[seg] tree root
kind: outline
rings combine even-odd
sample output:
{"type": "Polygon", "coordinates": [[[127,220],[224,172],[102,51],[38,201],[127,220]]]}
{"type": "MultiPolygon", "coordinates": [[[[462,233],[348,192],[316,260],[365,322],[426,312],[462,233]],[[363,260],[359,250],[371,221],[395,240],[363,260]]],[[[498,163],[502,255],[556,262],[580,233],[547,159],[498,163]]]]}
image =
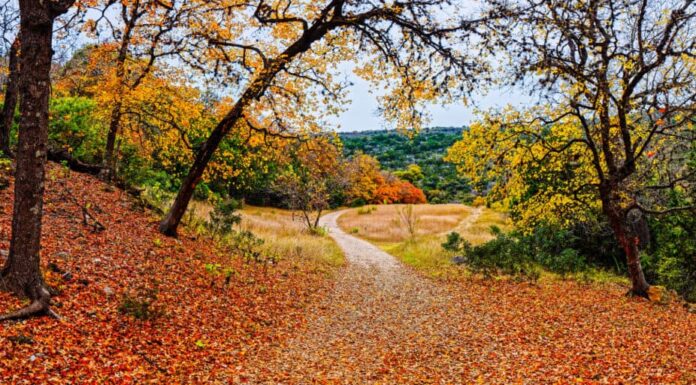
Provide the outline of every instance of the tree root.
{"type": "Polygon", "coordinates": [[[46,301],[38,300],[33,300],[29,305],[25,307],[9,313],[8,314],[0,315],[0,322],[11,320],[19,320],[24,319],[35,316],[39,316],[54,313],[50,310],[49,305],[46,301]]]}
{"type": "MultiPolygon", "coordinates": [[[[51,300],[51,296],[49,288],[44,284],[35,291],[35,297],[29,305],[9,313],[0,315],[0,322],[26,319],[31,317],[47,315],[62,321],[62,318],[57,313],[50,308],[51,300]]],[[[16,292],[15,290],[10,290],[4,277],[0,276],[0,288],[5,291],[16,292]]]]}
{"type": "Polygon", "coordinates": [[[650,300],[647,290],[643,291],[634,291],[634,289],[629,289],[625,295],[627,297],[635,298],[636,297],[641,297],[650,300]]]}

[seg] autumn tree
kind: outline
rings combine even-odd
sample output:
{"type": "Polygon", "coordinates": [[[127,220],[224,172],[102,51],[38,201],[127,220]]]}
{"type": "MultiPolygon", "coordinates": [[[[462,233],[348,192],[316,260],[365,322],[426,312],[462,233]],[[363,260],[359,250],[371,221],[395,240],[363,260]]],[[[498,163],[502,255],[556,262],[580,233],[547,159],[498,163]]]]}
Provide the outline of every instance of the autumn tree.
{"type": "Polygon", "coordinates": [[[335,62],[362,59],[358,74],[373,80],[391,91],[381,99],[385,117],[401,128],[417,128],[425,119],[418,109],[420,102],[452,97],[463,91],[466,85],[480,79],[477,66],[447,41],[455,36],[460,43],[478,24],[456,17],[459,4],[445,0],[398,3],[330,1],[319,3],[302,3],[294,1],[256,1],[244,3],[217,0],[206,2],[207,11],[196,13],[188,25],[193,26],[191,45],[183,59],[197,67],[208,68],[210,74],[240,85],[235,102],[200,148],[170,210],[160,224],[160,231],[169,235],[174,235],[196,187],[207,165],[223,139],[239,122],[246,121],[249,126],[273,132],[305,126],[317,121],[317,104],[324,105],[326,111],[335,112],[338,108],[333,102],[342,100],[344,84],[334,79],[332,68],[335,62]],[[437,17],[445,11],[454,16],[446,19],[437,17]]]}
{"type": "Polygon", "coordinates": [[[124,106],[142,84],[152,74],[156,61],[178,54],[183,42],[173,35],[185,14],[191,10],[185,2],[152,0],[126,0],[122,1],[99,0],[84,2],[84,15],[96,15],[86,21],[84,29],[99,40],[103,36],[107,36],[106,40],[101,41],[94,53],[101,53],[100,60],[111,65],[105,66],[100,85],[100,94],[110,109],[108,130],[104,157],[102,177],[108,180],[114,175],[116,154],[115,149],[117,138],[120,133],[124,106]]]}
{"type": "Polygon", "coordinates": [[[17,148],[13,220],[9,256],[0,274],[0,287],[13,293],[18,296],[28,298],[31,302],[28,306],[0,317],[1,320],[20,318],[49,311],[51,294],[41,274],[40,261],[41,222],[42,217],[48,122],[48,111],[50,91],[50,73],[52,61],[52,40],[54,20],[72,6],[74,0],[20,0],[20,41],[21,53],[19,57],[20,75],[19,81],[20,109],[19,135],[17,148]]]}
{"type": "Polygon", "coordinates": [[[290,209],[299,211],[305,224],[310,232],[317,232],[319,225],[319,221],[323,212],[331,207],[332,197],[336,196],[345,188],[346,180],[342,173],[340,148],[328,138],[322,137],[315,137],[308,140],[289,142],[287,150],[290,154],[290,161],[286,170],[280,174],[273,184],[277,193],[285,198],[285,202],[290,209]]]}
{"type": "Polygon", "coordinates": [[[373,201],[379,187],[385,183],[380,166],[379,160],[369,155],[361,153],[357,153],[346,162],[345,169],[346,178],[348,179],[348,186],[346,190],[346,199],[350,205],[356,205],[369,203],[373,201]]]}
{"type": "Polygon", "coordinates": [[[486,174],[511,196],[525,199],[531,212],[562,215],[586,210],[596,207],[603,213],[625,254],[634,295],[646,296],[649,286],[644,276],[640,261],[641,235],[645,228],[645,216],[694,209],[693,190],[696,173],[688,158],[695,139],[694,116],[696,108],[696,5],[693,1],[568,1],[546,0],[510,5],[493,2],[517,16],[497,26],[511,31],[505,45],[511,61],[507,78],[519,83],[530,85],[541,98],[541,105],[520,113],[511,111],[490,115],[477,125],[450,151],[449,158],[476,181],[478,173],[486,174]],[[667,192],[684,194],[684,204],[674,206],[665,198],[667,192]]]}

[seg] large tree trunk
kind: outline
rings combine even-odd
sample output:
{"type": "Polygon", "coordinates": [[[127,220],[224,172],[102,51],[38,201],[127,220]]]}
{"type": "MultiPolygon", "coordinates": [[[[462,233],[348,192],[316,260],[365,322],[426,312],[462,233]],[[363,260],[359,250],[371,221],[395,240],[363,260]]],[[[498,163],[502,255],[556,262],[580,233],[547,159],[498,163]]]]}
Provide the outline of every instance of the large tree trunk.
{"type": "Polygon", "coordinates": [[[649,285],[644,275],[640,260],[640,235],[635,232],[634,228],[627,218],[627,213],[620,208],[619,204],[614,202],[609,198],[602,198],[603,210],[607,217],[616,239],[625,252],[629,275],[632,285],[631,290],[631,294],[648,298],[648,293],[649,285]]]}
{"type": "Polygon", "coordinates": [[[11,47],[9,55],[9,62],[8,66],[9,72],[6,86],[4,103],[2,111],[2,119],[0,129],[0,150],[7,156],[11,156],[10,141],[10,135],[14,117],[18,96],[19,66],[19,60],[18,55],[20,40],[19,35],[14,41],[11,47]]]}
{"type": "Polygon", "coordinates": [[[20,318],[48,311],[50,299],[50,293],[41,273],[40,264],[40,246],[45,167],[47,156],[48,113],[50,89],[50,73],[52,53],[52,35],[54,18],[65,11],[73,2],[68,0],[56,2],[37,0],[20,0],[21,19],[20,24],[21,53],[19,66],[21,70],[19,84],[21,116],[19,126],[19,138],[17,150],[17,169],[15,177],[15,196],[9,257],[1,273],[2,287],[21,297],[29,298],[32,302],[28,307],[0,317],[0,320],[20,318]]]}
{"type": "Polygon", "coordinates": [[[242,107],[242,102],[238,102],[237,104],[224,119],[220,121],[197,153],[194,162],[182,184],[174,201],[169,211],[159,225],[159,231],[168,236],[176,236],[178,227],[192,197],[196,187],[215,151],[222,140],[236,123],[241,115],[242,107]]]}

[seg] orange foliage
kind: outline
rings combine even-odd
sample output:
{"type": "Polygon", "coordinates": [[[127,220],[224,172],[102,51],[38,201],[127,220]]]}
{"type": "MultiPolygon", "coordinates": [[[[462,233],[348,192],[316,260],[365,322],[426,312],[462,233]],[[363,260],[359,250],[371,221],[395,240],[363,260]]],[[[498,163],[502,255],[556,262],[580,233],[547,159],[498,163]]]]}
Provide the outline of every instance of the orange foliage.
{"type": "Polygon", "coordinates": [[[397,178],[391,175],[387,175],[387,178],[381,178],[384,182],[377,187],[371,203],[377,203],[392,204],[396,203],[415,204],[421,204],[427,202],[425,195],[422,190],[418,188],[411,183],[397,178]]]}
{"type": "Polygon", "coordinates": [[[346,192],[348,197],[349,203],[358,203],[389,204],[397,203],[418,204],[427,202],[425,195],[422,190],[418,188],[408,181],[402,180],[392,174],[381,170],[379,162],[376,158],[365,154],[356,154],[346,166],[346,171],[349,182],[349,186],[346,192]]]}

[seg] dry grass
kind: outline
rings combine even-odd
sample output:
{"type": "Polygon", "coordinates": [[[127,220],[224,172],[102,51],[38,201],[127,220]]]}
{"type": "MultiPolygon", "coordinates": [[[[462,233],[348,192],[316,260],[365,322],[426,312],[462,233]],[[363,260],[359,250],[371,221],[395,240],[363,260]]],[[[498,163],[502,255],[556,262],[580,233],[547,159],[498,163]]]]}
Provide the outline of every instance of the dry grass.
{"type": "Polygon", "coordinates": [[[246,206],[241,210],[242,218],[241,228],[250,231],[261,238],[265,240],[263,247],[266,252],[285,258],[299,259],[306,258],[335,267],[344,264],[344,256],[340,249],[330,237],[310,234],[300,219],[290,211],[273,208],[266,208],[250,206],[246,206]]]}
{"type": "Polygon", "coordinates": [[[473,245],[478,245],[484,243],[493,239],[494,237],[491,231],[491,226],[495,226],[506,232],[512,230],[513,227],[507,215],[501,212],[492,209],[482,208],[482,211],[479,217],[471,224],[467,226],[461,225],[452,230],[460,233],[462,237],[468,241],[473,245]]]}
{"type": "Polygon", "coordinates": [[[416,239],[410,239],[405,226],[400,223],[398,210],[402,205],[374,206],[378,209],[368,214],[366,209],[353,209],[340,216],[338,222],[343,230],[370,241],[399,259],[403,262],[432,277],[450,278],[463,275],[466,271],[450,262],[452,255],[441,247],[449,232],[456,231],[474,245],[483,243],[494,238],[489,229],[493,224],[505,231],[512,229],[506,215],[493,209],[482,208],[479,216],[472,223],[466,220],[476,209],[469,206],[454,204],[445,205],[416,205],[415,211],[419,221],[416,239]]]}
{"type": "MultiPolygon", "coordinates": [[[[400,220],[398,210],[405,205],[378,205],[374,211],[367,213],[365,209],[352,209],[341,215],[338,222],[341,227],[345,231],[365,239],[376,242],[403,242],[410,238],[407,228],[400,220]]],[[[471,213],[472,208],[459,204],[429,205],[414,205],[414,212],[418,219],[417,230],[417,237],[439,234],[452,230],[465,218],[471,213]]]]}

